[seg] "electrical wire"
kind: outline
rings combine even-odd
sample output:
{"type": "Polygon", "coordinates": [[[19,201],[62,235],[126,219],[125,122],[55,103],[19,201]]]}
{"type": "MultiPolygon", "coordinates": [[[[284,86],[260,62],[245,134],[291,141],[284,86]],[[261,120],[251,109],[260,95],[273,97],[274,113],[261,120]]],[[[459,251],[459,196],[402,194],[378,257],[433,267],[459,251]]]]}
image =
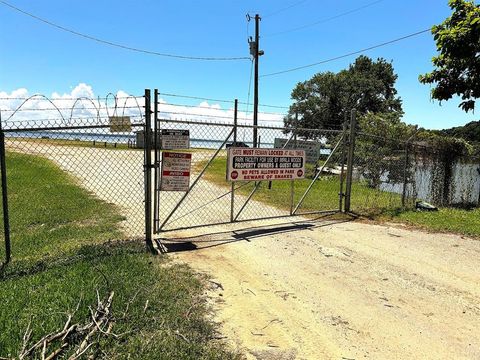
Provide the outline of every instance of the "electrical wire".
{"type": "MultiPolygon", "coordinates": [[[[234,118],[231,116],[210,115],[208,114],[199,114],[184,112],[167,111],[159,110],[159,114],[179,115],[196,117],[205,118],[227,119],[230,120],[234,118]]],[[[239,117],[237,120],[249,121],[252,119],[248,118],[239,117]]],[[[264,121],[271,121],[269,120],[265,120],[264,118],[264,121]]]]}
{"type": "Polygon", "coordinates": [[[66,27],[62,26],[40,17],[19,8],[5,1],[0,0],[0,4],[1,4],[22,14],[30,17],[62,31],[70,33],[74,35],[106,45],[119,48],[130,51],[163,57],[173,58],[185,60],[219,61],[225,61],[248,60],[251,58],[247,57],[204,57],[180,55],[175,54],[163,53],[129,46],[102,39],[76,31],[66,27]]]}
{"type": "Polygon", "coordinates": [[[266,74],[260,75],[260,77],[269,77],[287,73],[292,72],[311,67],[323,64],[344,58],[349,57],[353,55],[360,54],[364,52],[385,46],[394,43],[431,31],[431,29],[426,29],[421,31],[414,33],[395,39],[382,43],[366,48],[328,59],[313,63],[288,69],[266,74]]]}
{"type": "Polygon", "coordinates": [[[271,37],[298,31],[321,24],[340,18],[345,16],[362,10],[382,2],[386,0],[377,0],[364,5],[347,11],[336,15],[331,17],[326,18],[307,24],[274,33],[261,35],[264,37],[271,37]]]}
{"type": "Polygon", "coordinates": [[[304,3],[309,0],[300,0],[302,1],[298,1],[286,7],[282,8],[279,9],[270,13],[266,13],[268,14],[262,17],[265,18],[273,16],[290,9],[294,7],[298,6],[304,3]]]}
{"type": "Polygon", "coordinates": [[[235,102],[231,100],[227,100],[208,98],[200,97],[196,96],[184,95],[168,93],[164,93],[160,92],[158,94],[160,95],[172,97],[186,98],[188,99],[201,100],[217,102],[225,103],[229,103],[233,104],[235,102]]]}
{"type": "Polygon", "coordinates": [[[253,63],[254,65],[253,59],[251,63],[250,73],[249,82],[247,98],[246,110],[245,112],[247,116],[248,114],[250,102],[251,89],[253,73],[253,63]]]}
{"type": "MultiPolygon", "coordinates": [[[[158,102],[159,108],[162,107],[173,107],[197,109],[202,109],[214,111],[223,111],[221,112],[233,111],[233,109],[232,108],[228,109],[219,109],[206,106],[196,105],[191,105],[176,103],[171,103],[173,102],[166,103],[158,102]]],[[[280,113],[262,111],[259,113],[267,115],[283,116],[286,114],[280,113]]],[[[248,110],[244,113],[248,114],[248,110]]],[[[136,107],[131,107],[134,108],[136,107]]]]}
{"type": "MultiPolygon", "coordinates": [[[[184,98],[196,100],[200,100],[216,102],[227,103],[233,104],[235,102],[231,100],[220,99],[208,98],[195,96],[176,94],[159,92],[158,94],[161,95],[171,97],[184,98]]],[[[285,106],[272,105],[264,104],[259,104],[260,107],[278,108],[281,109],[289,109],[289,107],[285,106]]],[[[238,103],[244,105],[248,104],[245,102],[239,101],[238,103]]]]}

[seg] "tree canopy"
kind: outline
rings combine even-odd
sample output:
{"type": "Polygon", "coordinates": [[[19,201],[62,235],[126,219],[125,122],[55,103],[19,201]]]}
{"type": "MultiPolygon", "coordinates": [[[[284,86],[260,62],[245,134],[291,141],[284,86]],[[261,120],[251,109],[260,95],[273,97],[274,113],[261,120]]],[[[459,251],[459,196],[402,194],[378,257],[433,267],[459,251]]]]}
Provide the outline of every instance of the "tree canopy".
{"type": "Polygon", "coordinates": [[[441,24],[433,27],[432,32],[439,54],[431,59],[435,69],[431,72],[419,77],[420,82],[427,84],[436,84],[431,93],[433,98],[440,101],[449,100],[455,95],[461,96],[462,101],[458,106],[467,112],[475,109],[475,99],[480,98],[480,5],[475,5],[474,1],[460,0],[450,0],[449,4],[453,11],[452,15],[441,24]]]}
{"type": "Polygon", "coordinates": [[[447,129],[434,131],[439,134],[463,139],[469,142],[476,143],[480,143],[480,121],[473,121],[461,126],[455,127],[447,129]]]}
{"type": "MultiPolygon", "coordinates": [[[[402,114],[402,101],[398,96],[395,87],[397,76],[394,72],[392,63],[380,58],[375,61],[365,56],[360,56],[348,68],[337,73],[329,72],[318,73],[309,80],[297,84],[293,90],[291,96],[294,102],[290,107],[289,112],[284,120],[287,127],[295,127],[295,118],[298,114],[297,127],[306,128],[339,129],[347,116],[354,107],[362,115],[370,112],[387,114],[391,113],[402,114]]],[[[300,136],[308,137],[307,133],[300,136]]]]}

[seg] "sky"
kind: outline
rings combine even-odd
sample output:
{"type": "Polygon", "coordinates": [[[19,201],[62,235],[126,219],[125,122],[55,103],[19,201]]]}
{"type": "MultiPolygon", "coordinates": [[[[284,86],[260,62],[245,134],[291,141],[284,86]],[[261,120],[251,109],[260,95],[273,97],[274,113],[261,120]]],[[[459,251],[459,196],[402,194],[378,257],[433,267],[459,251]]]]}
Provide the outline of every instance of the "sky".
{"type": "MultiPolygon", "coordinates": [[[[128,46],[155,52],[195,57],[249,57],[247,38],[254,35],[254,21],[247,22],[246,14],[260,14],[260,47],[265,53],[260,60],[259,103],[287,107],[291,104],[290,93],[297,83],[309,79],[317,72],[342,70],[355,60],[356,55],[295,71],[274,76],[264,75],[336,57],[423,30],[441,22],[451,13],[447,0],[333,0],[217,0],[213,1],[173,0],[112,1],[7,0],[10,4],[46,20],[87,35],[128,46]]],[[[131,51],[107,45],[66,32],[11,9],[0,2],[0,71],[0,95],[8,97],[14,94],[25,96],[39,93],[50,97],[81,95],[105,96],[109,93],[142,95],[145,88],[157,89],[164,94],[187,95],[212,99],[238,100],[251,104],[253,96],[251,84],[251,61],[247,59],[228,61],[210,61],[179,59],[131,51]]],[[[429,32],[364,53],[373,58],[382,57],[392,62],[398,77],[396,87],[403,101],[405,122],[432,129],[448,128],[479,119],[477,114],[467,114],[458,108],[459,100],[455,99],[440,104],[430,98],[431,86],[419,84],[418,76],[432,70],[431,59],[436,53],[435,44],[429,32]]],[[[230,112],[231,104],[161,95],[163,101],[230,112]]],[[[260,107],[261,112],[285,112],[283,108],[260,107]]],[[[242,112],[252,112],[252,105],[242,104],[242,112]]]]}

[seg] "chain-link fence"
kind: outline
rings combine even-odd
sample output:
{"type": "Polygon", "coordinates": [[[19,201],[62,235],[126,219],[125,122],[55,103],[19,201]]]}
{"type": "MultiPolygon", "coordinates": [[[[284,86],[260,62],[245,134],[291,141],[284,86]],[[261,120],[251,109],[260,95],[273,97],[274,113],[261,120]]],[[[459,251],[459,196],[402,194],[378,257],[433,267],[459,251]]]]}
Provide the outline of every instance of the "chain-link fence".
{"type": "MultiPolygon", "coordinates": [[[[453,149],[426,144],[426,141],[416,140],[411,143],[409,147],[409,158],[411,182],[410,192],[414,198],[428,201],[438,206],[450,206],[468,208],[478,206],[480,197],[480,160],[478,156],[463,154],[460,148],[453,149]]],[[[463,146],[464,142],[458,145],[463,146]]]]}
{"type": "MultiPolygon", "coordinates": [[[[341,129],[331,130],[284,127],[283,113],[261,113],[258,126],[252,126],[248,111],[241,112],[233,105],[224,110],[204,102],[197,106],[167,103],[156,96],[151,105],[148,90],[144,97],[64,98],[47,99],[42,95],[20,100],[1,112],[7,164],[22,161],[30,171],[23,177],[48,183],[44,177],[38,176],[48,165],[59,169],[73,182],[104,204],[111,204],[121,216],[120,228],[125,237],[149,237],[151,225],[154,233],[214,224],[345,211],[365,216],[403,209],[414,209],[418,200],[430,201],[437,205],[478,204],[480,186],[478,161],[455,160],[412,135],[408,140],[360,132],[354,118],[341,129]],[[304,149],[306,154],[305,173],[303,179],[260,181],[227,181],[227,151],[231,148],[304,149]],[[163,130],[188,130],[189,145],[174,150],[190,155],[189,188],[183,191],[161,191],[162,144],[161,135],[163,130]]],[[[51,189],[41,203],[32,202],[40,214],[55,200],[70,201],[63,188],[51,189]]],[[[14,205],[10,217],[21,217],[14,205]]],[[[27,231],[33,221],[20,230],[27,231]]],[[[10,197],[11,203],[15,203],[16,197],[10,197]]]]}
{"type": "MultiPolygon", "coordinates": [[[[339,210],[342,167],[342,158],[344,151],[341,131],[305,129],[293,129],[271,126],[253,126],[242,123],[236,125],[229,123],[158,119],[158,129],[181,130],[190,130],[190,148],[177,150],[192,153],[192,170],[189,191],[185,193],[159,191],[160,177],[156,180],[158,198],[155,223],[157,231],[184,228],[237,221],[265,219],[323,212],[334,212],[339,210]],[[305,178],[300,180],[247,181],[230,182],[226,180],[227,166],[227,149],[231,147],[252,148],[254,128],[257,134],[257,147],[264,149],[306,149],[305,178]],[[309,140],[301,140],[299,134],[309,132],[309,140]]],[[[156,168],[162,167],[158,162],[156,168]]],[[[162,158],[158,153],[157,160],[162,158]]]]}
{"type": "Polygon", "coordinates": [[[478,206],[480,193],[480,162],[477,158],[470,156],[460,156],[451,152],[462,152],[442,147],[420,139],[414,134],[410,136],[406,140],[357,132],[355,142],[352,183],[351,206],[352,211],[362,215],[373,215],[387,211],[393,211],[403,209],[418,209],[423,210],[431,208],[425,202],[438,206],[473,207],[478,206]]]}
{"type": "MultiPolygon", "coordinates": [[[[63,204],[65,212],[54,215],[63,219],[55,219],[59,224],[63,224],[66,230],[72,220],[68,210],[76,205],[78,211],[83,211],[79,198],[89,196],[94,198],[95,211],[107,211],[113,207],[121,217],[117,219],[123,237],[131,238],[144,236],[144,151],[137,148],[137,135],[143,133],[145,125],[143,102],[143,97],[121,97],[111,96],[95,99],[82,97],[76,98],[59,97],[50,99],[39,95],[24,99],[8,99],[8,106],[4,105],[1,112],[2,120],[2,134],[4,138],[7,180],[25,183],[21,188],[28,193],[28,187],[42,188],[47,195],[35,199],[33,194],[30,202],[21,204],[38,214],[37,218],[28,219],[29,224],[22,222],[22,210],[19,201],[29,197],[27,195],[10,194],[10,213],[12,233],[24,233],[48,220],[45,216],[54,205],[63,204]],[[69,184],[75,184],[85,190],[75,192],[69,184]],[[61,169],[60,173],[54,169],[61,169]]],[[[15,247],[15,237],[11,240],[15,247]]]]}
{"type": "Polygon", "coordinates": [[[408,144],[398,139],[392,139],[358,132],[355,137],[355,146],[353,158],[351,202],[351,211],[363,215],[374,215],[385,211],[399,209],[403,207],[412,208],[415,198],[414,194],[415,186],[412,171],[414,166],[412,162],[413,158],[408,156],[408,144]]]}

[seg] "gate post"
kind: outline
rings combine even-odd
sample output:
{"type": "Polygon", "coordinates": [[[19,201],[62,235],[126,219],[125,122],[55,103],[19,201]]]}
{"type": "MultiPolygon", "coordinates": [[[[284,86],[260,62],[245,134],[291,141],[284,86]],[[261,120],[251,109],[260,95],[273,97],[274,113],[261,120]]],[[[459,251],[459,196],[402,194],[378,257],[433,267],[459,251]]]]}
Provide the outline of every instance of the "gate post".
{"type": "Polygon", "coordinates": [[[405,145],[405,159],[403,173],[403,178],[402,199],[402,209],[405,209],[406,201],[407,189],[408,181],[408,177],[409,157],[409,142],[407,141],[405,145]]]}
{"type": "Polygon", "coordinates": [[[345,194],[345,208],[344,210],[347,214],[351,209],[351,191],[352,187],[353,167],[355,147],[356,127],[356,110],[352,109],[351,113],[350,122],[350,130],[348,144],[349,145],[347,163],[346,189],[345,194]]]}
{"type": "Polygon", "coordinates": [[[158,126],[158,89],[154,89],[154,119],[153,132],[154,140],[153,138],[154,146],[154,178],[153,189],[154,193],[153,206],[153,232],[156,233],[158,232],[159,218],[159,198],[158,194],[159,168],[159,150],[158,135],[159,131],[158,126]]]}
{"type": "Polygon", "coordinates": [[[151,170],[152,166],[151,161],[151,148],[152,143],[151,132],[152,132],[151,125],[151,93],[150,89],[145,89],[145,108],[144,153],[144,173],[145,177],[144,181],[145,187],[145,238],[147,247],[152,253],[156,253],[153,245],[152,236],[152,199],[151,176],[151,170]]]}
{"type": "Polygon", "coordinates": [[[3,214],[4,227],[5,247],[5,254],[6,256],[4,265],[10,262],[11,256],[10,230],[9,221],[8,207],[7,184],[6,161],[5,159],[6,155],[5,147],[4,134],[2,127],[1,120],[1,111],[0,113],[0,160],[1,172],[2,192],[3,214]]]}
{"type": "MultiPolygon", "coordinates": [[[[294,200],[295,190],[294,186],[295,180],[291,180],[290,185],[290,215],[293,215],[294,211],[294,200]]],[[[295,115],[295,123],[293,127],[294,149],[297,149],[297,137],[298,117],[298,112],[296,112],[295,115]]]]}
{"type": "Polygon", "coordinates": [[[345,171],[346,149],[347,144],[348,146],[347,135],[348,119],[348,115],[349,114],[345,113],[345,118],[342,129],[342,143],[341,162],[340,179],[339,200],[339,211],[343,213],[343,201],[345,196],[344,189],[344,184],[345,176],[344,171],[345,171]]]}
{"type": "MultiPolygon", "coordinates": [[[[237,129],[238,109],[238,99],[235,99],[234,104],[234,114],[233,135],[233,147],[235,147],[237,142],[237,129]]],[[[231,203],[230,218],[230,222],[234,222],[235,221],[234,210],[235,190],[235,184],[232,180],[231,185],[231,203]]]]}
{"type": "Polygon", "coordinates": [[[406,205],[407,192],[407,188],[409,177],[409,173],[410,153],[410,149],[411,141],[416,137],[418,130],[419,132],[418,127],[411,137],[409,137],[405,143],[405,159],[403,177],[402,201],[402,208],[405,209],[406,205]]]}

